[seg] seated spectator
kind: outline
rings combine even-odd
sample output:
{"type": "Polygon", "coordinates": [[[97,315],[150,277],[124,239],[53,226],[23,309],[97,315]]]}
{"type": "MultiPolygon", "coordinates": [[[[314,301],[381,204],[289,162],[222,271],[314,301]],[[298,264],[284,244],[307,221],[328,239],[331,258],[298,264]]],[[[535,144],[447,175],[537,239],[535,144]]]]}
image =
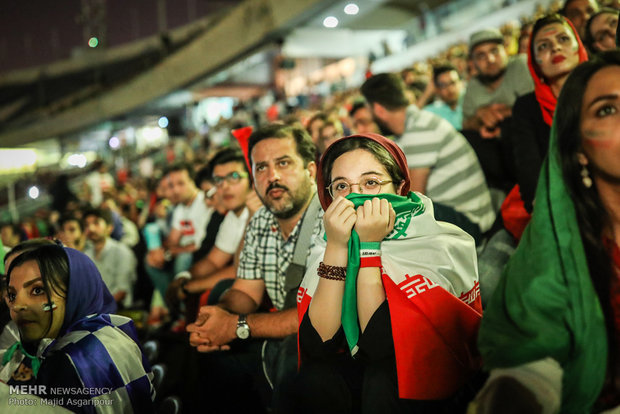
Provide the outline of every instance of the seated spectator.
{"type": "Polygon", "coordinates": [[[591,16],[586,25],[584,42],[586,46],[591,53],[597,53],[605,51],[613,50],[617,47],[615,42],[618,25],[619,10],[608,8],[604,8],[591,16]]]}
{"type": "Polygon", "coordinates": [[[479,345],[486,368],[491,370],[490,380],[477,399],[478,413],[495,413],[616,412],[620,406],[619,337],[620,293],[620,218],[618,214],[620,183],[620,119],[617,109],[620,105],[620,51],[603,53],[577,67],[568,78],[558,99],[548,156],[542,168],[533,216],[485,313],[480,330],[479,345]]]}
{"type": "Polygon", "coordinates": [[[310,135],[314,144],[317,145],[319,141],[320,137],[320,130],[327,121],[327,113],[319,112],[314,115],[308,120],[306,130],[310,135]]]}
{"type": "Polygon", "coordinates": [[[560,13],[572,22],[581,39],[584,39],[586,35],[586,25],[591,16],[599,10],[599,6],[596,0],[565,0],[564,5],[561,10],[560,13]]]}
{"type": "Polygon", "coordinates": [[[424,109],[437,115],[448,121],[456,130],[462,130],[462,125],[463,115],[462,111],[464,92],[463,84],[455,67],[451,65],[441,65],[435,67],[433,71],[433,80],[438,98],[432,103],[424,107],[424,109]]]}
{"type": "Polygon", "coordinates": [[[301,366],[298,401],[301,407],[294,412],[319,413],[351,413],[356,405],[363,407],[362,412],[444,412],[448,406],[455,407],[450,397],[465,384],[478,368],[467,349],[474,346],[481,311],[477,280],[475,244],[471,236],[455,226],[436,221],[433,216],[433,204],[427,197],[410,192],[407,160],[402,151],[394,142],[376,134],[347,136],[333,144],[322,157],[317,179],[320,200],[325,213],[323,218],[327,243],[322,236],[317,238],[299,294],[301,366]],[[415,284],[424,285],[424,289],[414,290],[415,284]]]}
{"type": "Polygon", "coordinates": [[[237,251],[242,239],[250,216],[250,212],[246,205],[247,198],[252,191],[251,181],[243,153],[239,150],[225,149],[217,153],[209,163],[209,168],[212,172],[211,180],[216,186],[218,195],[222,201],[222,206],[228,211],[223,221],[217,230],[214,243],[205,256],[193,263],[190,269],[191,280],[187,278],[169,286],[168,297],[171,293],[170,289],[176,289],[178,298],[184,299],[184,293],[201,293],[214,287],[216,283],[225,278],[234,278],[235,270],[232,265],[233,257],[237,251]]]}
{"type": "Polygon", "coordinates": [[[82,222],[76,215],[65,215],[60,218],[58,223],[60,227],[57,237],[62,241],[65,246],[81,251],[84,251],[86,239],[82,222]]]}
{"type": "Polygon", "coordinates": [[[133,252],[125,245],[111,238],[112,220],[110,211],[99,209],[92,209],[84,212],[84,223],[85,235],[88,240],[83,251],[96,265],[104,282],[116,301],[124,307],[132,306],[133,296],[133,285],[137,278],[136,268],[137,262],[133,252]]]}
{"type": "Polygon", "coordinates": [[[500,134],[500,123],[511,116],[512,107],[517,97],[533,91],[533,83],[528,71],[525,55],[519,55],[509,60],[503,44],[504,38],[498,30],[492,29],[485,29],[471,35],[469,44],[470,56],[477,73],[468,83],[463,102],[463,129],[479,131],[482,138],[498,138],[500,134]]]}
{"type": "Polygon", "coordinates": [[[12,248],[18,244],[26,239],[26,235],[24,231],[20,225],[11,223],[2,223],[0,226],[0,237],[4,246],[7,248],[12,248]]]}
{"type": "MultiPolygon", "coordinates": [[[[19,255],[25,252],[33,250],[44,245],[54,245],[52,240],[38,238],[40,239],[33,239],[20,243],[4,256],[0,264],[0,269],[3,279],[0,283],[0,296],[3,298],[0,302],[0,360],[1,362],[7,350],[20,338],[18,326],[11,318],[10,311],[5,299],[7,286],[4,279],[6,270],[10,267],[13,260],[19,255]]],[[[0,367],[0,384],[12,375],[14,368],[8,364],[0,367]]]]}
{"type": "Polygon", "coordinates": [[[100,160],[96,160],[93,164],[93,170],[85,179],[83,183],[83,187],[86,191],[87,197],[92,207],[99,207],[103,200],[104,193],[107,193],[114,188],[115,184],[113,177],[108,171],[108,167],[104,161],[100,160]]]}
{"type": "Polygon", "coordinates": [[[371,133],[379,133],[378,127],[373,119],[372,114],[365,101],[361,100],[362,101],[357,100],[353,105],[349,113],[350,118],[352,119],[353,127],[354,131],[358,134],[371,133]]]}
{"type": "Polygon", "coordinates": [[[193,169],[189,164],[179,163],[170,167],[165,176],[169,189],[169,198],[175,205],[172,217],[171,231],[161,246],[149,250],[146,259],[146,269],[156,289],[164,296],[168,285],[178,273],[189,270],[192,262],[192,255],[200,246],[205,236],[205,230],[214,210],[207,207],[204,200],[204,193],[197,188],[193,179],[193,169]]]}
{"type": "Polygon", "coordinates": [[[518,54],[527,54],[529,48],[531,36],[533,25],[530,21],[526,23],[523,23],[518,41],[519,47],[518,54]]]}
{"type": "Polygon", "coordinates": [[[7,292],[6,299],[12,319],[18,327],[19,336],[3,355],[0,380],[12,386],[32,386],[38,396],[52,399],[58,405],[79,413],[91,413],[99,410],[98,406],[120,413],[151,412],[154,393],[150,379],[150,369],[140,349],[133,322],[128,318],[111,314],[116,308],[113,298],[103,282],[94,264],[83,253],[56,245],[45,245],[23,252],[12,260],[7,273],[7,292]],[[76,391],[68,396],[48,393],[50,388],[76,391]]]}
{"type": "Polygon", "coordinates": [[[120,223],[120,227],[122,231],[119,241],[131,248],[135,247],[139,241],[139,233],[136,224],[130,220],[118,206],[113,196],[105,196],[100,208],[109,210],[117,221],[115,223],[120,223]]]}
{"type": "Polygon", "coordinates": [[[321,128],[319,132],[319,140],[317,144],[317,148],[320,153],[324,152],[327,147],[336,140],[342,137],[344,132],[342,124],[338,119],[332,119],[327,120],[321,128]]]}
{"type": "Polygon", "coordinates": [[[587,60],[587,53],[572,25],[563,17],[557,14],[553,14],[540,19],[535,23],[532,34],[532,40],[528,53],[528,64],[535,87],[535,91],[517,98],[513,110],[512,126],[508,138],[514,154],[517,183],[519,184],[521,197],[528,212],[532,211],[534,197],[540,169],[549,147],[549,134],[558,97],[563,86],[570,73],[578,64],[587,60]]]}
{"type": "Polygon", "coordinates": [[[213,209],[213,212],[207,225],[206,234],[199,249],[194,252],[192,258],[192,264],[204,259],[215,244],[216,237],[220,227],[228,211],[223,202],[221,192],[217,192],[217,187],[213,182],[213,168],[212,163],[213,159],[212,157],[208,164],[197,172],[195,181],[197,186],[205,194],[204,198],[205,204],[208,209],[213,209]]]}
{"type": "Polygon", "coordinates": [[[397,75],[387,74],[380,74],[371,77],[362,85],[361,90],[369,103],[375,120],[384,135],[395,135],[397,144],[402,148],[407,157],[411,184],[408,190],[420,192],[430,197],[438,209],[442,205],[445,211],[443,219],[461,227],[479,241],[480,235],[491,227],[495,218],[486,181],[476,155],[464,137],[447,122],[436,115],[418,108],[414,105],[409,105],[404,95],[404,87],[397,75]]]}
{"type": "MultiPolygon", "coordinates": [[[[287,386],[297,367],[297,312],[295,308],[299,283],[287,276],[298,243],[310,243],[311,237],[300,240],[301,225],[308,222],[311,235],[321,234],[321,222],[318,218],[318,208],[309,209],[316,192],[315,176],[316,170],[315,158],[316,149],[308,133],[302,129],[279,124],[270,124],[255,130],[250,137],[248,151],[256,193],[264,205],[253,216],[248,225],[237,269],[237,276],[231,288],[221,297],[217,306],[202,306],[196,323],[188,325],[190,343],[201,352],[211,352],[231,349],[232,352],[220,352],[205,356],[201,370],[204,374],[197,390],[202,395],[206,392],[212,397],[209,409],[215,412],[257,412],[257,405],[271,405],[272,397],[278,412],[294,412],[287,409],[281,409],[282,388],[287,386]],[[276,310],[268,313],[258,311],[266,295],[276,310]],[[244,398],[237,398],[240,386],[244,391],[244,398]]],[[[304,265],[300,272],[292,274],[302,280],[304,265]]]]}

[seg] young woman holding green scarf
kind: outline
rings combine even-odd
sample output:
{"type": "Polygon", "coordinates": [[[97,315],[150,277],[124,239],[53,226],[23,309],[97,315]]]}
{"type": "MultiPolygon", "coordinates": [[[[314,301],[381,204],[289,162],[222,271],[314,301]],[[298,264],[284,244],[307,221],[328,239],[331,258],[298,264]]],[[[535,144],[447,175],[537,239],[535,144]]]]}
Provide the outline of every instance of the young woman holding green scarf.
{"type": "Polygon", "coordinates": [[[491,369],[491,377],[476,401],[477,413],[591,413],[616,412],[620,407],[620,190],[620,50],[600,54],[577,67],[568,78],[558,100],[548,156],[543,165],[536,193],[536,205],[532,219],[507,267],[486,311],[481,326],[479,346],[486,369],[491,369]]]}
{"type": "Polygon", "coordinates": [[[401,149],[392,141],[376,134],[362,134],[343,138],[333,143],[322,156],[317,179],[321,204],[324,209],[325,238],[317,241],[308,261],[308,267],[298,295],[300,356],[301,366],[297,387],[300,391],[296,398],[300,405],[295,412],[347,413],[366,412],[455,412],[462,399],[453,398],[480,365],[473,352],[481,308],[478,283],[474,240],[459,227],[434,220],[432,201],[423,195],[408,192],[409,182],[407,162],[401,149]]]}

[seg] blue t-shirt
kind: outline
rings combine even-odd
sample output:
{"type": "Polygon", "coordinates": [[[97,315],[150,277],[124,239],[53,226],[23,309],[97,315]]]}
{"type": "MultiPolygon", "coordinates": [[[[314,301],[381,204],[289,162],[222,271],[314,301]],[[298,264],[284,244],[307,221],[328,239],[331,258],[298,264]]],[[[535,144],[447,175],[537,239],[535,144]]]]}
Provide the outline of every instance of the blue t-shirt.
{"type": "Polygon", "coordinates": [[[423,108],[423,109],[433,113],[441,117],[446,120],[458,131],[462,131],[463,113],[462,109],[463,107],[463,100],[464,94],[460,95],[456,108],[454,110],[447,104],[443,101],[439,99],[436,100],[432,103],[423,108]]]}

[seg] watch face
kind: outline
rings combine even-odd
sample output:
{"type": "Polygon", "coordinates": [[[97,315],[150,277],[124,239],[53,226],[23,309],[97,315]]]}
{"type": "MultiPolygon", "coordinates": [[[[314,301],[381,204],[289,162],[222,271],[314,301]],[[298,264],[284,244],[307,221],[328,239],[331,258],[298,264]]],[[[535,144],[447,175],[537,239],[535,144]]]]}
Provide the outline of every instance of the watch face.
{"type": "Polygon", "coordinates": [[[241,339],[246,339],[249,337],[250,333],[249,326],[247,325],[242,325],[237,327],[236,332],[237,337],[241,339]]]}

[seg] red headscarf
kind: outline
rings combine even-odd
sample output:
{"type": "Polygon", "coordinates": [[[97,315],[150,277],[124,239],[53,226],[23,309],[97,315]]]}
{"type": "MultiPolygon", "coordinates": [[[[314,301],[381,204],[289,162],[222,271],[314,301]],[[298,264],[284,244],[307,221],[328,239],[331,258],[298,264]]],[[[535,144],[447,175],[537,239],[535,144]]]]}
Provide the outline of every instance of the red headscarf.
{"type": "MultiPolygon", "coordinates": [[[[537,64],[535,63],[532,51],[533,46],[534,34],[531,35],[528,50],[528,66],[535,85],[535,92],[536,98],[540,105],[544,121],[551,127],[555,109],[557,102],[557,97],[555,97],[549,85],[545,83],[541,78],[543,76],[537,64]]],[[[564,22],[570,27],[578,43],[579,64],[588,60],[588,56],[587,51],[582,42],[576,30],[570,20],[563,18],[564,22]]]]}
{"type": "Polygon", "coordinates": [[[409,191],[410,183],[408,164],[405,155],[398,145],[393,141],[380,135],[370,133],[347,136],[339,139],[331,144],[322,155],[319,164],[317,174],[318,196],[324,211],[331,204],[332,198],[326,187],[325,179],[322,173],[322,166],[326,156],[340,141],[353,138],[365,138],[376,142],[386,149],[395,160],[404,178],[404,184],[399,195],[407,195],[409,191]]]}

